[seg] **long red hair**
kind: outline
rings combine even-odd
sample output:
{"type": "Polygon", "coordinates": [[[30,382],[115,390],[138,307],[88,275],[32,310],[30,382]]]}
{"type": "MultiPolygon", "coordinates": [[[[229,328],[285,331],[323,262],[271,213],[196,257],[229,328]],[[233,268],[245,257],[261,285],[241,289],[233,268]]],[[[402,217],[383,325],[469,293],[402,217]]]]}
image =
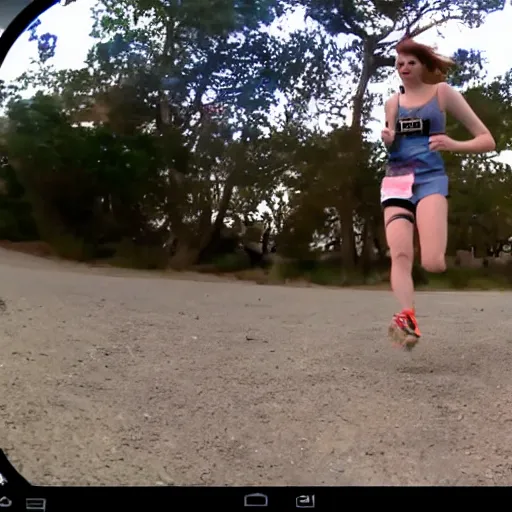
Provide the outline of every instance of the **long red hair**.
{"type": "Polygon", "coordinates": [[[435,84],[446,81],[446,76],[450,68],[455,64],[453,60],[437,53],[432,47],[417,42],[407,36],[396,45],[395,49],[398,54],[414,55],[425,68],[422,78],[424,83],[435,84]]]}

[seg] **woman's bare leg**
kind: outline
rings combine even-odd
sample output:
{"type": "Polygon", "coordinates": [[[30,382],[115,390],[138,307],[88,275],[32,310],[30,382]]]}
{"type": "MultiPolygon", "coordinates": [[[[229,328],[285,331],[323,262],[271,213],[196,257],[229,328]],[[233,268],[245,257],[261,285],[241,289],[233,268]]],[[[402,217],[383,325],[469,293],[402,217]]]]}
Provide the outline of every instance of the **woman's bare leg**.
{"type": "Polygon", "coordinates": [[[421,263],[425,270],[435,273],[440,273],[446,271],[446,264],[445,255],[447,247],[448,231],[448,202],[446,197],[440,194],[433,194],[422,199],[417,206],[416,220],[420,242],[421,252],[421,263]]]}
{"type": "Polygon", "coordinates": [[[391,285],[394,293],[402,308],[401,312],[394,315],[389,328],[389,335],[395,346],[400,346],[409,350],[413,348],[421,336],[415,316],[414,305],[414,285],[412,277],[412,270],[414,255],[414,215],[406,209],[398,207],[387,207],[385,211],[386,235],[391,257],[391,285]]]}
{"type": "Polygon", "coordinates": [[[414,215],[404,208],[393,206],[385,207],[384,214],[384,220],[386,227],[386,237],[391,259],[391,287],[397,299],[403,310],[412,310],[414,303],[413,297],[414,293],[414,286],[412,276],[412,270],[414,255],[413,243],[414,227],[414,215]],[[398,214],[406,216],[411,220],[403,218],[391,219],[398,214]]]}

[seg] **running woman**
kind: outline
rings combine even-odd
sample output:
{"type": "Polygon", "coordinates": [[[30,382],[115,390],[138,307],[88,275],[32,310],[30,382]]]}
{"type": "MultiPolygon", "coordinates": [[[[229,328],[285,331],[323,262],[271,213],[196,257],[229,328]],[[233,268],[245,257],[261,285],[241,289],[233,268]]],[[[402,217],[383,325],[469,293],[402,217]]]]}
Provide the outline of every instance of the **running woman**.
{"type": "Polygon", "coordinates": [[[381,136],[389,152],[386,173],[381,185],[381,197],[387,241],[391,258],[391,287],[401,308],[400,312],[394,315],[389,328],[389,334],[394,344],[410,350],[415,346],[421,335],[415,315],[412,269],[414,256],[413,243],[414,225],[418,229],[421,251],[421,265],[429,272],[441,273],[446,270],[445,255],[447,244],[448,220],[448,196],[449,182],[441,152],[448,151],[459,153],[483,153],[495,150],[494,138],[460,93],[445,82],[446,74],[454,62],[438,54],[431,48],[406,37],[396,47],[396,67],[402,82],[401,93],[394,95],[385,102],[386,127],[382,131],[381,136]],[[474,136],[470,140],[456,141],[445,134],[446,124],[446,112],[452,114],[474,136]]]}

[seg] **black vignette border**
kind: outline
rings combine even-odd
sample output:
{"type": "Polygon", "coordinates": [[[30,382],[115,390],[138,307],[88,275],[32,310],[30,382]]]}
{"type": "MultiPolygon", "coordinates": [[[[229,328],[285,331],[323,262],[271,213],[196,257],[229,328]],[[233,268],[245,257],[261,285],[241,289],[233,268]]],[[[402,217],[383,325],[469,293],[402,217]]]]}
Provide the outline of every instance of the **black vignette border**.
{"type": "Polygon", "coordinates": [[[2,66],[9,51],[20,36],[40,15],[53,6],[59,3],[59,0],[34,0],[22,10],[7,27],[0,37],[0,67],[2,66]]]}

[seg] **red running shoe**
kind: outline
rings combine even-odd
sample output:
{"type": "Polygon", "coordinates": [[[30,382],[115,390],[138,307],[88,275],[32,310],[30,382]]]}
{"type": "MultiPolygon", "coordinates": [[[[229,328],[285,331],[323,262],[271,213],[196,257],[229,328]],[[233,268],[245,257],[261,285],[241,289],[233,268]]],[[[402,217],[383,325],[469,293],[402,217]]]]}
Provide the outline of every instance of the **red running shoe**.
{"type": "Polygon", "coordinates": [[[393,345],[403,348],[410,351],[418,342],[421,335],[415,315],[414,310],[403,310],[403,311],[394,315],[388,330],[389,337],[391,338],[393,345]]]}

